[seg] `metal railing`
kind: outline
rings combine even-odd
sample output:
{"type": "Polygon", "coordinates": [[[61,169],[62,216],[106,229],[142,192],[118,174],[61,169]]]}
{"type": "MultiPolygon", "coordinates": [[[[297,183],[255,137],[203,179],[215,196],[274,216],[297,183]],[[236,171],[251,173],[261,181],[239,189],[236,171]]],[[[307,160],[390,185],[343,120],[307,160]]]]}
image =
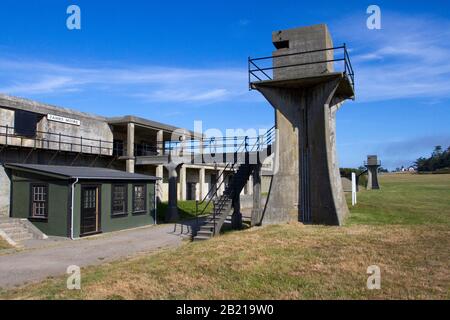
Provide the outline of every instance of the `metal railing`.
{"type": "MultiPolygon", "coordinates": [[[[176,152],[182,154],[210,154],[212,155],[224,153],[236,153],[239,148],[244,148],[240,151],[259,151],[271,144],[272,144],[272,137],[266,133],[255,137],[245,136],[223,137],[212,137],[199,140],[171,141],[157,142],[153,144],[149,143],[138,143],[134,144],[134,156],[147,156],[164,155],[172,152],[176,152]],[[254,147],[250,150],[250,146],[254,147]]],[[[115,140],[113,144],[113,155],[118,156],[127,156],[127,143],[120,140],[115,140]]],[[[266,132],[273,132],[273,128],[266,132]]]]}
{"type": "MultiPolygon", "coordinates": [[[[135,157],[144,156],[153,156],[161,154],[159,152],[164,149],[160,147],[159,148],[157,144],[143,143],[137,143],[135,144],[134,145],[134,150],[133,154],[135,157]]],[[[123,142],[124,141],[115,140],[113,143],[113,155],[119,157],[128,155],[127,154],[127,143],[123,142]]]]}
{"type": "MultiPolygon", "coordinates": [[[[217,210],[215,206],[213,209],[213,234],[216,234],[216,211],[220,211],[226,203],[225,199],[220,200],[218,196],[218,192],[223,184],[226,183],[225,174],[230,175],[239,159],[239,157],[237,156],[227,163],[218,177],[216,181],[220,181],[219,185],[216,184],[210,188],[208,192],[201,201],[196,200],[196,211],[197,227],[199,224],[199,217],[205,215],[205,212],[213,200],[219,199],[217,210]],[[199,211],[199,205],[204,205],[203,209],[199,211]]],[[[268,147],[272,145],[276,137],[275,125],[264,134],[255,138],[254,144],[249,148],[248,137],[245,137],[240,144],[234,151],[237,155],[242,152],[261,151],[263,146],[268,147]]],[[[228,185],[228,188],[232,185],[234,176],[233,174],[231,180],[228,185]]],[[[227,192],[226,188],[224,192],[227,192]]]]}
{"type": "MultiPolygon", "coordinates": [[[[17,133],[14,126],[0,125],[0,145],[9,146],[17,146],[35,149],[46,149],[62,151],[120,156],[127,156],[127,144],[121,141],[106,141],[99,139],[86,138],[82,136],[76,136],[53,132],[36,130],[32,136],[17,133]]],[[[211,154],[231,152],[229,153],[258,151],[272,144],[274,129],[272,128],[262,135],[255,137],[244,136],[226,137],[214,137],[197,140],[190,140],[182,142],[178,141],[170,141],[158,142],[154,144],[146,143],[134,144],[134,156],[150,156],[162,154],[167,154],[168,152],[184,150],[182,152],[203,153],[207,152],[211,154]]]]}
{"type": "Polygon", "coordinates": [[[171,152],[176,151],[181,153],[202,154],[206,153],[211,154],[230,153],[259,151],[271,144],[273,141],[274,128],[271,128],[264,134],[252,137],[248,136],[220,137],[215,137],[205,138],[201,140],[171,141],[165,141],[164,146],[164,152],[171,152]]]}
{"type": "Polygon", "coordinates": [[[381,166],[381,161],[379,160],[370,160],[372,161],[368,160],[370,161],[364,161],[364,166],[371,165],[376,165],[381,166]]]}
{"type": "Polygon", "coordinates": [[[36,149],[46,149],[82,153],[102,154],[111,155],[113,150],[113,142],[98,139],[85,138],[81,136],[75,136],[45,131],[36,130],[34,136],[28,136],[17,133],[13,126],[4,125],[0,125],[0,137],[4,137],[0,141],[4,146],[15,146],[26,147],[36,149]]]}
{"type": "Polygon", "coordinates": [[[296,67],[327,63],[336,62],[341,62],[343,65],[343,71],[348,77],[353,89],[354,89],[354,73],[345,42],[342,46],[300,52],[283,54],[271,56],[255,58],[248,57],[248,78],[249,90],[253,89],[251,84],[258,81],[273,80],[273,70],[279,69],[296,67]],[[274,65],[273,61],[280,58],[292,56],[299,56],[328,51],[333,50],[333,59],[320,59],[315,61],[282,65],[274,65]],[[262,66],[260,65],[267,61],[273,62],[271,66],[262,66]]]}

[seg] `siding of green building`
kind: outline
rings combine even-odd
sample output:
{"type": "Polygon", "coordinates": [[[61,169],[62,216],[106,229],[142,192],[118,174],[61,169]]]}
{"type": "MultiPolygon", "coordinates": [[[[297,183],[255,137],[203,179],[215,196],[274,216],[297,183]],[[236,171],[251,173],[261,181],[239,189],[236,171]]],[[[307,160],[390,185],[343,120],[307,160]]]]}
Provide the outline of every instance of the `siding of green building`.
{"type": "MultiPolygon", "coordinates": [[[[112,186],[115,182],[104,182],[100,184],[101,200],[100,208],[101,212],[101,232],[108,232],[154,224],[155,208],[155,199],[154,194],[155,186],[155,182],[146,183],[146,191],[147,195],[146,200],[146,214],[132,214],[132,182],[117,182],[119,184],[126,184],[128,189],[127,204],[128,202],[126,215],[114,216],[112,214],[112,197],[111,192],[112,186]]],[[[85,182],[81,181],[75,186],[74,225],[74,237],[80,237],[81,204],[81,186],[84,184],[98,184],[93,182],[87,181],[85,182]]]]}
{"type": "MultiPolygon", "coordinates": [[[[13,170],[12,179],[12,205],[11,209],[12,217],[17,218],[29,218],[31,222],[43,232],[48,235],[70,237],[70,224],[71,214],[70,210],[71,202],[71,181],[67,180],[60,180],[43,175],[13,170]],[[45,221],[39,221],[35,219],[30,219],[30,191],[32,183],[44,183],[48,185],[48,219],[45,221]]],[[[104,181],[84,181],[80,180],[75,186],[74,199],[73,221],[74,235],[75,238],[80,236],[81,208],[81,186],[85,184],[90,185],[94,184],[99,185],[100,195],[100,206],[101,218],[100,223],[102,232],[108,232],[138,227],[153,224],[156,210],[155,203],[155,182],[142,182],[122,181],[118,182],[104,181]],[[113,183],[126,184],[128,192],[127,201],[127,213],[123,215],[117,216],[112,216],[112,196],[111,191],[113,183]],[[146,214],[133,214],[132,210],[133,204],[133,195],[132,188],[134,183],[146,185],[146,214]]]]}
{"type": "Polygon", "coordinates": [[[48,217],[46,221],[34,219],[30,219],[34,225],[47,235],[68,237],[68,229],[69,201],[70,189],[66,180],[58,180],[42,175],[17,171],[14,171],[12,178],[12,201],[11,203],[12,217],[17,218],[30,218],[30,194],[31,184],[38,183],[48,184],[48,217]]]}

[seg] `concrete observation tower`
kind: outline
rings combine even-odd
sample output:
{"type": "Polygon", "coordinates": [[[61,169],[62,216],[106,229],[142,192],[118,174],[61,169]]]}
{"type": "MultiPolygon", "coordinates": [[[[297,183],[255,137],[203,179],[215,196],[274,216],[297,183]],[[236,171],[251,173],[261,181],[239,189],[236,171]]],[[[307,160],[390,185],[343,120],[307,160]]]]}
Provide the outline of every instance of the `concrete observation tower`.
{"type": "Polygon", "coordinates": [[[336,113],[346,99],[354,99],[354,74],[345,45],[334,47],[329,31],[325,24],[272,32],[272,41],[276,49],[270,57],[249,59],[249,89],[256,89],[268,100],[275,110],[275,120],[277,131],[275,166],[271,187],[263,217],[262,223],[276,223],[288,221],[301,221],[305,223],[340,225],[348,211],[341,183],[335,140],[336,132],[336,113]]]}
{"type": "Polygon", "coordinates": [[[376,155],[367,155],[367,160],[364,165],[367,169],[368,180],[367,183],[367,190],[378,189],[380,189],[378,181],[378,169],[381,165],[381,162],[378,160],[376,155]]]}

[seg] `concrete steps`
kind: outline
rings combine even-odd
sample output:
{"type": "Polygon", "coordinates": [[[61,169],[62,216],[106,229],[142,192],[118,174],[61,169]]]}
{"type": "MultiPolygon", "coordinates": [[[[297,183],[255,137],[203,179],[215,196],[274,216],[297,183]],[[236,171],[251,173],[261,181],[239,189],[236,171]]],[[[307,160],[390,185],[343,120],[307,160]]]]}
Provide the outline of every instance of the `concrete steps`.
{"type": "Polygon", "coordinates": [[[26,219],[21,219],[5,217],[0,217],[0,237],[4,238],[8,243],[14,246],[18,245],[20,246],[21,242],[32,239],[44,239],[47,237],[35,227],[26,219]]]}

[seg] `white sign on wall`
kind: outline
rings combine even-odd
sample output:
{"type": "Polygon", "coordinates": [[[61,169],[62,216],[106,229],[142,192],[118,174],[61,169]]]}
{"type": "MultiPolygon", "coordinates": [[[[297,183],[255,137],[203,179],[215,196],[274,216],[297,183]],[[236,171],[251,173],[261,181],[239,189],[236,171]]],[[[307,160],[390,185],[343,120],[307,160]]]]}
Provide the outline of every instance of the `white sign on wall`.
{"type": "Polygon", "coordinates": [[[47,117],[48,120],[53,121],[70,124],[73,125],[80,126],[81,124],[80,120],[69,118],[51,114],[48,114],[47,117]]]}

